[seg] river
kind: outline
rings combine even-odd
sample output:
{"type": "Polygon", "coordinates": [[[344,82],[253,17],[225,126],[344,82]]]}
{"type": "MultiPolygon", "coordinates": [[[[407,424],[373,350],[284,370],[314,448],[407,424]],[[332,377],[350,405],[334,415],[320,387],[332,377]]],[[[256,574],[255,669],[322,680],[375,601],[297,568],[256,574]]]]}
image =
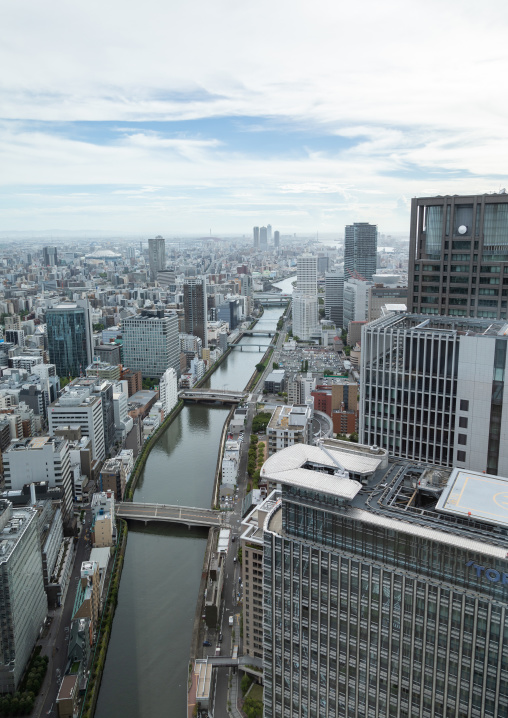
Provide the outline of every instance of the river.
{"type": "MultiPolygon", "coordinates": [[[[194,616],[207,535],[207,530],[192,530],[174,526],[144,525],[131,522],[117,606],[96,712],[96,718],[149,718],[172,716],[183,718],[186,714],[188,657],[194,616]]],[[[220,436],[229,408],[219,406],[187,405],[162,435],[150,454],[135,491],[134,500],[139,501],[210,507],[220,436]]],[[[252,350],[234,350],[211,376],[208,384],[211,388],[241,390],[247,383],[262,355],[253,347],[270,341],[265,337],[247,337],[242,340],[242,346],[252,346],[252,350]]],[[[267,308],[256,328],[274,330],[281,313],[281,308],[267,308]]],[[[292,292],[292,276],[278,285],[286,292],[292,292]]]]}

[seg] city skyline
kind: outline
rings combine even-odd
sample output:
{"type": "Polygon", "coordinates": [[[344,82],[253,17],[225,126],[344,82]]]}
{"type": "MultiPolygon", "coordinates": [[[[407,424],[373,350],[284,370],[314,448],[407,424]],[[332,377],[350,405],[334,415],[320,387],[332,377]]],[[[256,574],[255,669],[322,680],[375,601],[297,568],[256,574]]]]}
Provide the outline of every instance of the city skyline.
{"type": "Polygon", "coordinates": [[[57,2],[48,8],[29,1],[3,6],[0,60],[9,69],[0,82],[0,161],[2,168],[2,230],[26,231],[47,229],[160,233],[248,232],[250,227],[268,220],[283,233],[341,231],[348,222],[363,221],[378,224],[381,232],[407,231],[410,197],[494,192],[505,186],[508,146],[503,123],[507,100],[498,88],[506,58],[504,43],[507,9],[495,1],[491,12],[480,16],[471,2],[442,6],[432,1],[418,18],[399,2],[345,8],[326,2],[319,13],[302,3],[257,4],[256,8],[231,7],[222,0],[212,8],[203,2],[188,8],[149,3],[142,14],[124,4],[70,6],[57,2]],[[260,37],[264,51],[252,54],[251,37],[260,37]],[[474,86],[474,102],[465,103],[474,86]],[[476,53],[462,52],[473,45],[476,53]]]}

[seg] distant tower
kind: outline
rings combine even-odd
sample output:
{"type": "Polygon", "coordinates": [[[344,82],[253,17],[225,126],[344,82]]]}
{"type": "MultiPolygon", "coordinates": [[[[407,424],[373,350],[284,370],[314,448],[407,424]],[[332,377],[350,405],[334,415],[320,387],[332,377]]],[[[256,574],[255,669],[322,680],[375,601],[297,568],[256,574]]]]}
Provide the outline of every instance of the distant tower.
{"type": "Polygon", "coordinates": [[[259,246],[259,227],[255,226],[253,229],[253,243],[255,248],[258,248],[259,246]]]}
{"type": "Polygon", "coordinates": [[[271,242],[272,238],[272,227],[269,223],[267,226],[267,241],[270,242],[271,242]]]}
{"type": "Polygon", "coordinates": [[[157,273],[165,268],[165,240],[160,236],[148,240],[149,250],[149,256],[150,278],[155,281],[157,273]]]}
{"type": "Polygon", "coordinates": [[[267,227],[261,227],[260,230],[260,240],[259,244],[260,248],[266,250],[267,246],[267,227]]]}
{"type": "Polygon", "coordinates": [[[344,265],[344,273],[347,280],[351,275],[350,273],[356,272],[367,280],[371,280],[376,271],[377,265],[377,226],[364,222],[345,226],[344,265]]]}
{"type": "Polygon", "coordinates": [[[207,321],[207,279],[205,275],[201,277],[194,277],[186,279],[183,286],[184,294],[184,304],[185,332],[201,338],[203,348],[208,348],[207,321]]]}
{"type": "Polygon", "coordinates": [[[57,251],[57,247],[53,246],[44,246],[43,249],[43,262],[45,266],[54,266],[58,264],[57,251]]]}
{"type": "Polygon", "coordinates": [[[274,247],[275,249],[279,249],[280,243],[280,233],[277,229],[274,233],[274,247]]]}

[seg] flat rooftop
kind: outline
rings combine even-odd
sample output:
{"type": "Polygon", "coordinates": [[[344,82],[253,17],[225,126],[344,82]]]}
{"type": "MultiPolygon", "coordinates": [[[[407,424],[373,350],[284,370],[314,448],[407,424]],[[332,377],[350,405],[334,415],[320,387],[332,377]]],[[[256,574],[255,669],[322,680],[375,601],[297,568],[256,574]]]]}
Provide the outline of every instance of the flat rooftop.
{"type": "Polygon", "coordinates": [[[421,314],[400,313],[400,305],[398,313],[392,313],[375,320],[368,325],[372,328],[382,326],[404,330],[439,332],[447,333],[451,335],[457,334],[475,336],[508,336],[508,323],[504,320],[458,317],[419,315],[421,314]]]}
{"type": "Polygon", "coordinates": [[[508,478],[486,474],[479,472],[467,471],[455,468],[452,472],[449,480],[436,506],[436,510],[465,518],[469,517],[495,525],[501,525],[508,528],[508,478]]]}

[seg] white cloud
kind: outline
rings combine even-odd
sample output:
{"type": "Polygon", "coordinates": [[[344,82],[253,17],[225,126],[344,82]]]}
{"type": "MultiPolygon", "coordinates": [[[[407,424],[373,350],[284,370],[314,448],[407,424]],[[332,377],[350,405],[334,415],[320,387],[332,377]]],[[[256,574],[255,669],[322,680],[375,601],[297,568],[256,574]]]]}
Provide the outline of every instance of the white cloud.
{"type": "MultiPolygon", "coordinates": [[[[384,4],[370,0],[353,6],[329,0],[260,0],[253,5],[225,0],[164,3],[160,0],[74,3],[58,0],[43,5],[36,0],[4,0],[0,9],[0,114],[9,123],[0,128],[0,183],[15,186],[71,186],[76,200],[77,185],[109,186],[101,204],[60,204],[63,215],[88,207],[90,222],[99,211],[119,221],[135,207],[140,228],[151,216],[153,197],[167,193],[176,222],[188,222],[193,213],[218,212],[232,225],[235,210],[241,226],[251,207],[270,209],[282,223],[284,218],[319,211],[331,224],[337,210],[366,213],[372,221],[402,222],[398,198],[432,191],[442,194],[494,189],[508,167],[508,141],[505,128],[508,98],[504,90],[508,53],[506,4],[493,0],[484,12],[471,0],[449,2],[388,0],[384,4]],[[216,137],[167,136],[161,131],[141,130],[130,122],[187,119],[238,117],[240,128],[251,136],[265,129],[264,117],[319,138],[331,135],[349,141],[340,151],[325,143],[296,157],[275,148],[261,159],[251,151],[233,150],[216,137]],[[65,123],[72,120],[125,122],[115,141],[104,144],[56,133],[43,126],[33,130],[24,120],[65,123]],[[200,205],[207,188],[215,193],[200,205]],[[123,204],[108,201],[114,191],[123,204]]],[[[56,222],[60,206],[54,201],[47,206],[56,222]]],[[[3,210],[6,221],[19,207],[3,210]]]]}

